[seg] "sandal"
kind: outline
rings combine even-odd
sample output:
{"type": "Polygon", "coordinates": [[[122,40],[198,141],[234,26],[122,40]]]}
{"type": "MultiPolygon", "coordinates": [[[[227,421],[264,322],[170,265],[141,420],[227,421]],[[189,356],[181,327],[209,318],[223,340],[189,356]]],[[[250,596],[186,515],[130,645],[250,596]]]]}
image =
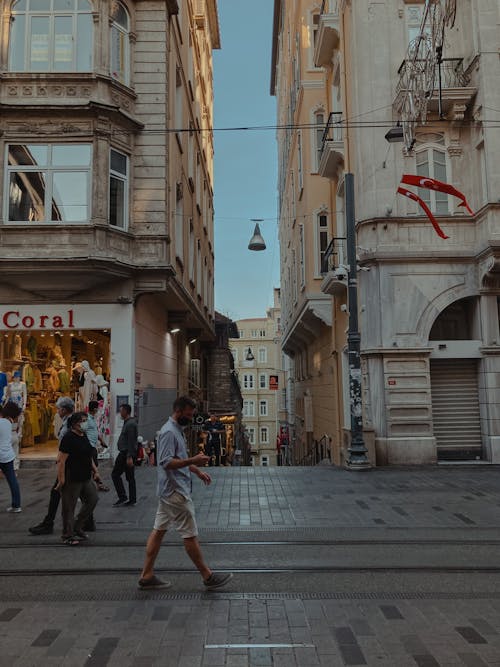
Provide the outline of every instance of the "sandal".
{"type": "Polygon", "coordinates": [[[68,538],[63,538],[63,544],[70,546],[76,546],[80,545],[80,540],[74,537],[66,537],[68,538]]]}

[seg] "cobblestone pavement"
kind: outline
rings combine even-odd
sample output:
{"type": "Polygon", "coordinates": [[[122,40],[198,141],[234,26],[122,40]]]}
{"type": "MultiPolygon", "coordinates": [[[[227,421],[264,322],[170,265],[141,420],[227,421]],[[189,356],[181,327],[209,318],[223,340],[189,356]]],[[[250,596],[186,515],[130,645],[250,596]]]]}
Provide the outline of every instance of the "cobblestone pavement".
{"type": "MultiPolygon", "coordinates": [[[[500,468],[475,466],[414,469],[382,469],[358,475],[331,468],[295,469],[216,469],[211,488],[196,486],[194,494],[202,540],[212,557],[220,563],[234,561],[236,575],[228,590],[210,594],[200,590],[200,580],[182,558],[175,534],[168,537],[162,573],[174,582],[171,591],[145,593],[136,589],[137,569],[154,511],[154,470],[138,470],[140,503],[133,509],[112,509],[113,493],[101,495],[97,512],[98,530],[92,537],[92,547],[74,551],[60,545],[58,535],[31,539],[26,528],[43,515],[54,470],[20,470],[24,513],[0,516],[0,648],[0,667],[102,666],[137,667],[271,666],[286,667],[368,665],[387,667],[500,667],[500,468]],[[428,568],[410,564],[426,554],[428,568]],[[270,549],[267,565],[258,554],[259,549],[270,549]],[[364,565],[351,567],[357,552],[364,565]],[[125,563],[113,571],[113,563],[125,563]],[[54,576],[42,576],[50,568],[54,576]],[[309,558],[309,570],[302,559],[309,558]]],[[[1,500],[7,498],[4,480],[0,480],[1,500]]]]}

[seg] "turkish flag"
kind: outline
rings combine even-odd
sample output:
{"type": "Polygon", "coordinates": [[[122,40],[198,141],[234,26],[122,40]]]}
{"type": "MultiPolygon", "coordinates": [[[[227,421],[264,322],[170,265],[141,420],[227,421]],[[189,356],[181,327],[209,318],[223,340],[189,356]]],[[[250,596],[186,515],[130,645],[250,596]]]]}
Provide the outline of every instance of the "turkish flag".
{"type": "Polygon", "coordinates": [[[440,237],[444,239],[448,239],[449,237],[445,235],[443,231],[440,227],[431,211],[425,202],[416,194],[407,189],[400,186],[397,192],[417,202],[425,212],[427,216],[431,222],[436,232],[440,237]]]}
{"type": "Polygon", "coordinates": [[[415,175],[406,174],[402,177],[401,182],[410,185],[442,192],[456,197],[461,200],[460,206],[464,206],[470,215],[474,215],[474,213],[467,202],[465,195],[451,185],[432,178],[415,175]]]}

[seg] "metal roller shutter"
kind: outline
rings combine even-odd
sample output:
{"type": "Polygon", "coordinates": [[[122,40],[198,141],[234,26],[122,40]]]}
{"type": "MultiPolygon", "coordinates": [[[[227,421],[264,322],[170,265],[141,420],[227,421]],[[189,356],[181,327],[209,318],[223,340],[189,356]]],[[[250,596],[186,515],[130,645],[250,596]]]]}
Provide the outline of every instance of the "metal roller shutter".
{"type": "Polygon", "coordinates": [[[482,446],[479,401],[478,384],[478,365],[476,360],[462,359],[452,360],[431,360],[431,385],[433,421],[439,459],[463,460],[480,458],[482,453],[482,446]]]}

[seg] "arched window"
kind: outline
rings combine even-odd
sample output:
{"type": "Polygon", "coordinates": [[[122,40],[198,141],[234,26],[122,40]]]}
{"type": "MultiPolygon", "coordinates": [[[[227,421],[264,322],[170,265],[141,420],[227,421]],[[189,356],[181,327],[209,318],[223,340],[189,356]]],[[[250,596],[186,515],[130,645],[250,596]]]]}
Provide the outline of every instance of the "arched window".
{"type": "MultiPolygon", "coordinates": [[[[418,175],[433,178],[447,183],[447,175],[446,154],[444,150],[431,146],[422,149],[418,149],[416,153],[416,166],[418,175]]],[[[419,189],[419,195],[426,203],[434,213],[444,215],[449,214],[449,203],[447,194],[427,189],[419,189]]]]}
{"type": "Polygon", "coordinates": [[[118,81],[126,85],[130,84],[130,42],[129,38],[130,26],[130,21],[128,13],[124,6],[119,2],[114,2],[112,10],[111,41],[110,68],[111,76],[118,81]]]}
{"type": "Polygon", "coordinates": [[[87,72],[92,70],[93,31],[92,8],[88,0],[19,0],[12,5],[9,47],[9,71],[16,72],[87,72]]]}

